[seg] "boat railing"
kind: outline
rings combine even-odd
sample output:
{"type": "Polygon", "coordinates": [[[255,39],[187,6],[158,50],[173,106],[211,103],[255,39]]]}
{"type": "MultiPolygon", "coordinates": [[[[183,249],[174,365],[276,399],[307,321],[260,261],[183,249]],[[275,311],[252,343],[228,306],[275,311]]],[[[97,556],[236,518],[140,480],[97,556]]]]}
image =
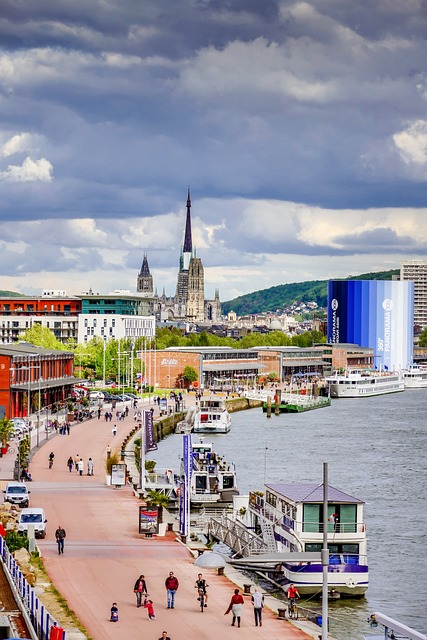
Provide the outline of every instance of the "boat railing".
{"type": "Polygon", "coordinates": [[[233,557],[238,556],[245,557],[258,554],[266,553],[268,549],[266,544],[262,536],[258,536],[246,528],[246,526],[239,522],[230,518],[226,515],[223,515],[219,518],[211,518],[209,524],[209,531],[211,536],[221,541],[234,551],[233,557]]]}
{"type": "MultiPolygon", "coordinates": [[[[357,523],[353,522],[338,522],[334,524],[333,522],[328,522],[328,533],[353,534],[357,533],[361,534],[366,532],[366,523],[364,522],[357,523]]],[[[323,526],[323,522],[309,521],[301,522],[297,522],[297,530],[307,533],[316,533],[323,534],[324,529],[323,526]]]]}
{"type": "Polygon", "coordinates": [[[172,470],[165,470],[167,471],[156,473],[149,473],[147,472],[145,476],[146,480],[149,484],[162,485],[174,485],[174,474],[172,470]]]}

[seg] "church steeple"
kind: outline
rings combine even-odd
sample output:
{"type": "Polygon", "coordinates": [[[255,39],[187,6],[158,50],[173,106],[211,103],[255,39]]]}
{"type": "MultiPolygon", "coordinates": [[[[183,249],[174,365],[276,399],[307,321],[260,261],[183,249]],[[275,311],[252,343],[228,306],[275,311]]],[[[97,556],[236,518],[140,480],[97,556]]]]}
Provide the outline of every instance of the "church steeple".
{"type": "Polygon", "coordinates": [[[148,262],[147,255],[145,252],[140,272],[137,278],[137,291],[144,294],[148,296],[153,296],[153,279],[149,267],[148,262]]]}
{"type": "Polygon", "coordinates": [[[190,210],[191,210],[190,188],[188,188],[188,194],[186,206],[187,206],[186,222],[183,249],[183,253],[192,253],[192,242],[191,219],[191,214],[190,210]]]}

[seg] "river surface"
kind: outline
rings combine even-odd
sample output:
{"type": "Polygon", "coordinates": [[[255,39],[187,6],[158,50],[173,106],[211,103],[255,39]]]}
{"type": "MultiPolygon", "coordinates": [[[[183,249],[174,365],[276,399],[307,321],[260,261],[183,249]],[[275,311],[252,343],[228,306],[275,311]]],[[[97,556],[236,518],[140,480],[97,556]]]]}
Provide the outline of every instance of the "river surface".
{"type": "MultiPolygon", "coordinates": [[[[426,546],[427,522],[427,388],[371,398],[332,400],[332,406],[300,414],[284,414],[268,419],[260,408],[232,414],[232,426],[229,434],[204,437],[206,441],[214,442],[216,451],[236,466],[240,492],[244,494],[252,490],[262,490],[264,482],[322,482],[324,461],[329,464],[329,484],[365,501],[365,520],[367,524],[370,585],[365,598],[352,600],[345,599],[330,604],[330,633],[340,640],[359,640],[370,631],[365,619],[374,611],[379,611],[423,633],[427,634],[427,559],[426,546]]],[[[165,467],[178,469],[182,446],[182,435],[173,434],[159,443],[159,450],[150,456],[157,460],[159,470],[165,467]]]]}

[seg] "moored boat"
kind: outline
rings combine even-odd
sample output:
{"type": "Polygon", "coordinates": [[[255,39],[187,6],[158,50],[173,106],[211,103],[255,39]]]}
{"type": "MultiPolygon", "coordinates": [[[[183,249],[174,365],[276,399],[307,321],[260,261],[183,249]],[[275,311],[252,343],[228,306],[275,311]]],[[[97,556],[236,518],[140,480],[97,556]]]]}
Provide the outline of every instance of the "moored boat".
{"type": "MultiPolygon", "coordinates": [[[[277,553],[294,553],[321,552],[323,539],[323,485],[309,484],[285,484],[280,483],[265,485],[265,497],[258,492],[251,492],[249,496],[249,528],[262,535],[264,539],[274,539],[277,553]]],[[[369,579],[366,528],[363,518],[363,510],[364,502],[329,485],[328,490],[328,544],[329,554],[328,577],[328,587],[345,596],[362,596],[368,587],[369,579]]],[[[276,582],[285,587],[292,582],[302,594],[322,595],[322,561],[292,561],[287,557],[275,566],[272,576],[276,582]]]]}
{"type": "MultiPolygon", "coordinates": [[[[238,495],[237,481],[236,472],[234,464],[228,462],[221,456],[216,453],[212,443],[205,443],[202,438],[199,442],[192,442],[192,471],[189,483],[190,489],[190,503],[196,505],[205,506],[220,503],[232,502],[234,496],[238,495]]],[[[181,470],[181,478],[185,476],[185,471],[183,467],[181,470]]]]}
{"type": "Polygon", "coordinates": [[[226,401],[222,398],[202,398],[196,406],[190,407],[184,420],[180,421],[177,426],[176,431],[182,433],[198,433],[221,434],[230,432],[231,422],[231,418],[226,406],[226,401]]]}
{"type": "Polygon", "coordinates": [[[413,365],[410,367],[402,371],[404,383],[405,388],[423,388],[427,387],[427,366],[417,365],[413,365]]]}
{"type": "Polygon", "coordinates": [[[368,397],[404,391],[404,383],[402,374],[397,372],[374,371],[359,369],[350,369],[342,373],[335,371],[333,375],[325,378],[330,391],[330,397],[335,398],[349,398],[368,397]]]}

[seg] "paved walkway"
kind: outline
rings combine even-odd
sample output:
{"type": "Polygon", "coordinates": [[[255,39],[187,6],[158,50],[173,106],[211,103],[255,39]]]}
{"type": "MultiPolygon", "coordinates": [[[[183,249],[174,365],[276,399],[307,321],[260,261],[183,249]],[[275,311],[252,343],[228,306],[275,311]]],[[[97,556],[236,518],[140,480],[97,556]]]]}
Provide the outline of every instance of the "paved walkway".
{"type": "Polygon", "coordinates": [[[35,454],[30,467],[34,480],[31,486],[31,506],[43,507],[47,515],[47,538],[39,543],[48,575],[94,640],[126,640],[139,637],[156,640],[165,629],[172,640],[213,640],[219,636],[224,640],[235,639],[236,635],[248,640],[263,638],[270,640],[305,640],[307,635],[286,622],[278,619],[265,608],[263,628],[255,628],[251,600],[246,596],[241,629],[230,627],[231,615],[224,615],[235,586],[224,576],[218,576],[214,570],[203,570],[209,584],[209,605],[202,615],[198,606],[194,584],[199,569],[193,565],[194,558],[172,531],[164,537],[144,538],[138,533],[138,500],[129,486],[118,489],[105,485],[105,462],[107,444],[119,449],[123,439],[134,425],[131,411],[128,419],[117,423],[118,436],[112,437],[112,424],[96,418],[73,426],[69,436],[55,436],[35,454]],[[145,575],[150,595],[155,605],[156,620],[150,622],[145,608],[137,609],[133,585],[140,573],[145,575]],[[86,463],[90,456],[94,460],[95,472],[93,477],[78,475],[74,470],[70,473],[66,464],[68,457],[80,455],[86,463]],[[171,569],[180,581],[175,610],[167,610],[164,581],[171,569]],[[59,523],[66,529],[65,553],[59,557],[53,534],[59,523]],[[119,603],[119,623],[109,623],[109,611],[113,601],[119,603]],[[48,453],[56,453],[53,469],[48,469],[48,453]]]}

